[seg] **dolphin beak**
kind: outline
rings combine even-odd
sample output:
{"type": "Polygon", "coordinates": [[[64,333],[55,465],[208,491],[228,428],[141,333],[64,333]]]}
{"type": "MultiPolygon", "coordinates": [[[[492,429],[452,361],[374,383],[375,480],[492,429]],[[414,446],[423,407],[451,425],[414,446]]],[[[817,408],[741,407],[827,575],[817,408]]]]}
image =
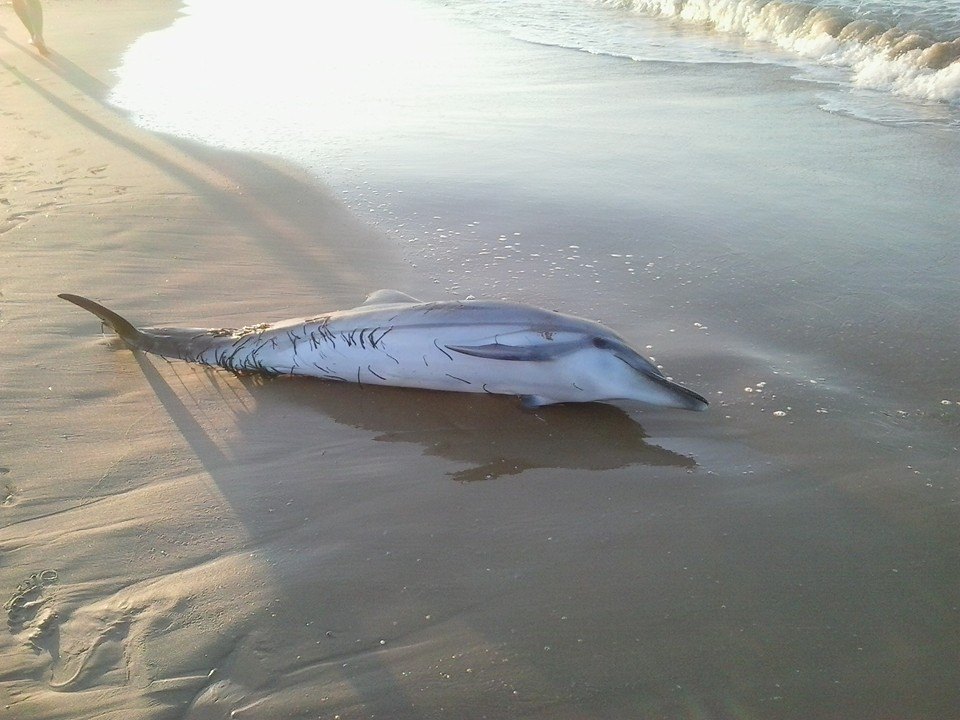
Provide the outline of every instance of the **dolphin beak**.
{"type": "Polygon", "coordinates": [[[685,387],[663,377],[652,376],[646,375],[647,379],[660,385],[669,391],[669,393],[676,403],[676,407],[689,410],[698,411],[705,411],[710,403],[703,397],[697,393],[685,387]]]}

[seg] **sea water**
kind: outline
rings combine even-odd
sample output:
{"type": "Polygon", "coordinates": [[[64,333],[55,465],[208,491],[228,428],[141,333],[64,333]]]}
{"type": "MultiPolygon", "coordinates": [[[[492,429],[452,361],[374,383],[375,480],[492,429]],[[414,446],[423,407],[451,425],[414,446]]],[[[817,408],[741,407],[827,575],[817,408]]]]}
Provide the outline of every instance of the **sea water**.
{"type": "MultiPolygon", "coordinates": [[[[195,0],[172,28],[143,37],[126,53],[111,100],[148,128],[226,148],[271,153],[309,168],[388,241],[403,247],[420,285],[400,289],[430,298],[503,297],[603,320],[712,402],[707,414],[644,412],[633,415],[642,438],[682,461],[667,469],[625,459],[636,450],[622,424],[601,440],[570,425],[560,440],[530,433],[514,438],[509,415],[470,437],[504,450],[512,476],[464,488],[456,503],[469,519],[501,506],[503,518],[484,521],[484,544],[451,560],[438,545],[391,547],[398,557],[444,556],[419,592],[477,587],[485,601],[451,609],[448,644],[505,662],[481,688],[467,673],[408,688],[403,680],[444,664],[433,641],[411,647],[376,684],[341,667],[369,705],[395,717],[416,716],[395,698],[440,697],[444,708],[470,706],[490,717],[946,717],[957,708],[958,450],[960,431],[960,240],[957,2],[764,2],[760,0],[631,2],[370,0],[362,3],[257,3],[195,0]],[[565,507],[556,531],[542,512],[544,496],[565,507]],[[553,541],[566,542],[563,558],[549,551],[553,541]],[[635,509],[627,519],[604,502],[635,509]]],[[[324,574],[305,560],[296,577],[318,598],[330,592],[324,574]]],[[[370,600],[376,617],[402,616],[406,606],[385,596],[370,600]]],[[[447,450],[430,430],[423,452],[457,460],[472,453],[447,450]]],[[[376,438],[403,443],[408,429],[381,420],[376,438]]],[[[329,519],[308,517],[302,537],[318,537],[329,519]]],[[[319,671],[296,676],[308,691],[325,682],[319,671]]],[[[290,656],[317,651],[290,637],[290,656]]],[[[448,538],[455,545],[470,529],[459,525],[448,538]]],[[[292,546],[286,563],[311,554],[292,546]]],[[[263,267],[265,279],[287,269],[263,267]]],[[[381,518],[397,524],[391,504],[381,518]]]]}

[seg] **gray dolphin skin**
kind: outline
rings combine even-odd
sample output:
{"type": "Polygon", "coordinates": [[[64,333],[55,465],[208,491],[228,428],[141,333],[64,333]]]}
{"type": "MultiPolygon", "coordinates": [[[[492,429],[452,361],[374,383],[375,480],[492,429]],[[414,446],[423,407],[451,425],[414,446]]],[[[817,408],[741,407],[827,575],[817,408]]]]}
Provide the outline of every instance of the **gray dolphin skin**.
{"type": "Polygon", "coordinates": [[[316,377],[327,380],[439,390],[521,396],[526,407],[572,402],[639,403],[662,407],[703,410],[709,405],[702,396],[672,381],[610,329],[595,322],[518,303],[495,301],[452,301],[424,302],[394,290],[379,290],[358,307],[312,317],[246,327],[217,329],[136,327],[122,317],[92,300],[68,293],[58,296],[100,317],[132,349],[237,372],[316,377]]]}

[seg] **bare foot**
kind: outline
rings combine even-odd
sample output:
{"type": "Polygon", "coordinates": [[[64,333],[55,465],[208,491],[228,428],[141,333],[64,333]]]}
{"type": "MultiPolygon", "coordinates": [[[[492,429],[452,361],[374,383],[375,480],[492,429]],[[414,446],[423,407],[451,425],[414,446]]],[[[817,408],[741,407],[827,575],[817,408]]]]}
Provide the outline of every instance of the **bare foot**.
{"type": "Polygon", "coordinates": [[[49,51],[42,37],[43,36],[34,36],[31,40],[31,44],[35,46],[38,51],[41,55],[48,55],[49,51]]]}

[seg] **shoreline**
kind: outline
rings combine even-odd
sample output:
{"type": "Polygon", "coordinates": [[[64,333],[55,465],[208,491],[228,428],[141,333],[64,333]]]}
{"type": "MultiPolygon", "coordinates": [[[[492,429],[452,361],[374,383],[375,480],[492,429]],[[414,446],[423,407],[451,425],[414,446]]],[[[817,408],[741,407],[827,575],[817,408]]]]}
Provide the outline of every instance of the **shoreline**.
{"type": "MultiPolygon", "coordinates": [[[[136,128],[123,113],[105,103],[110,86],[109,71],[120,62],[119,52],[139,34],[162,26],[156,10],[131,1],[124,9],[126,19],[110,43],[89,48],[89,33],[57,35],[56,23],[80,22],[85,3],[77,1],[55,4],[48,12],[50,57],[44,59],[16,40],[9,45],[2,61],[14,80],[4,91],[14,127],[7,137],[12,170],[5,191],[7,221],[3,229],[10,251],[18,251],[18,239],[29,233],[84,255],[94,249],[65,238],[58,225],[74,227],[76,219],[103,228],[105,234],[122,234],[132,218],[144,223],[129,243],[107,242],[119,276],[109,280],[145,291],[151,282],[121,277],[136,274],[132,266],[156,244],[169,243],[172,253],[183,253],[194,262],[209,261],[214,267],[226,242],[239,242],[249,261],[299,273],[303,280],[339,301],[349,301],[366,293],[370,277],[350,267],[384,266],[374,279],[391,279],[404,269],[389,245],[348,213],[332,194],[305,171],[273,158],[219,150],[136,128]],[[337,256],[355,251],[359,257],[353,264],[337,256]],[[315,239],[312,233],[323,226],[327,235],[315,239]],[[69,221],[53,213],[73,214],[69,221]]],[[[179,275],[185,283],[203,283],[183,262],[170,262],[142,269],[167,275],[155,289],[179,275]]],[[[222,277],[211,283],[223,293],[241,296],[242,276],[234,284],[222,277]]],[[[180,3],[169,2],[160,16],[171,22],[180,3]]],[[[78,290],[115,299],[95,285],[78,290]]],[[[82,279],[87,264],[68,261],[82,279]]],[[[73,233],[96,238],[95,228],[73,233]]],[[[161,305],[176,317],[177,306],[161,305]]],[[[8,278],[7,294],[15,287],[8,278]]]]}

